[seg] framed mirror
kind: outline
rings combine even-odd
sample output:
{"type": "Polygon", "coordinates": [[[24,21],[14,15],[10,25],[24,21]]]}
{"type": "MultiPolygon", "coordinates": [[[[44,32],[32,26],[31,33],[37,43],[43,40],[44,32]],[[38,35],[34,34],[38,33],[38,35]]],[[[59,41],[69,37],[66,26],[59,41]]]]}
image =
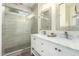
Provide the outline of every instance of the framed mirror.
{"type": "MultiPolygon", "coordinates": [[[[71,3],[72,4],[68,3],[67,4],[63,4],[59,5],[60,12],[58,13],[60,14],[59,21],[60,19],[59,23],[61,23],[57,26],[61,27],[57,30],[68,31],[79,31],[79,25],[78,27],[79,23],[79,6],[78,8],[79,4],[71,3]]],[[[58,24],[58,23],[57,22],[57,24],[58,24]]]]}
{"type": "Polygon", "coordinates": [[[51,10],[49,9],[42,11],[40,15],[41,17],[41,29],[39,30],[51,30],[51,10]]]}

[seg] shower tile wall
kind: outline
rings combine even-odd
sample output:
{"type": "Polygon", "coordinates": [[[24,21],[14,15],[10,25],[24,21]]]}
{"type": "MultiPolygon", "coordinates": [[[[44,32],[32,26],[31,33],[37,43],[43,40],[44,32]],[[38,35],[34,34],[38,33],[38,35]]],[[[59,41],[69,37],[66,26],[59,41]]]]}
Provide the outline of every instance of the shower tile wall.
{"type": "Polygon", "coordinates": [[[2,27],[2,37],[3,41],[2,39],[3,43],[2,42],[3,48],[2,46],[3,50],[3,54],[11,52],[22,48],[26,48],[30,46],[30,39],[29,41],[30,37],[30,32],[31,24],[29,23],[30,21],[26,19],[24,19],[26,18],[22,16],[9,13],[5,13],[5,16],[3,17],[2,24],[3,22],[2,27]]]}

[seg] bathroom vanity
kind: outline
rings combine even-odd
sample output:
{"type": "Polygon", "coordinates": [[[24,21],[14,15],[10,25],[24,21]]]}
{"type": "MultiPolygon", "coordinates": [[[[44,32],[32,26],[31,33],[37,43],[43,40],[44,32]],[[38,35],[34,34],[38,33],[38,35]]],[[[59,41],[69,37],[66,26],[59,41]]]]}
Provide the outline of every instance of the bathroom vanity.
{"type": "Polygon", "coordinates": [[[40,34],[32,34],[31,39],[31,53],[35,55],[36,56],[78,56],[79,54],[79,40],[77,39],[72,40],[64,38],[56,37],[48,37],[44,35],[40,34]]]}

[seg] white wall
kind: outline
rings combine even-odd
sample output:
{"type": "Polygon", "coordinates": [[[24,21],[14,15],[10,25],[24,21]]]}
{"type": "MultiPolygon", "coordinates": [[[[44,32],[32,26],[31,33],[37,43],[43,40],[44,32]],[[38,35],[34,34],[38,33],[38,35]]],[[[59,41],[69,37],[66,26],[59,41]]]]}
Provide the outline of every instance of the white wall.
{"type": "Polygon", "coordinates": [[[0,57],[2,54],[2,9],[4,12],[4,8],[2,8],[2,4],[0,2],[0,57]]]}

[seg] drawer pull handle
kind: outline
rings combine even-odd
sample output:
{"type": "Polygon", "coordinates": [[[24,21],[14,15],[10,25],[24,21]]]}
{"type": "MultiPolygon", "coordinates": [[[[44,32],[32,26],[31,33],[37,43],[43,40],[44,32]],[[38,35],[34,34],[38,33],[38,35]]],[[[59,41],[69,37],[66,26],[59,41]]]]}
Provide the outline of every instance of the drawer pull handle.
{"type": "Polygon", "coordinates": [[[60,48],[58,51],[61,52],[60,48]]]}
{"type": "Polygon", "coordinates": [[[56,47],[55,50],[58,50],[56,47]]]}

